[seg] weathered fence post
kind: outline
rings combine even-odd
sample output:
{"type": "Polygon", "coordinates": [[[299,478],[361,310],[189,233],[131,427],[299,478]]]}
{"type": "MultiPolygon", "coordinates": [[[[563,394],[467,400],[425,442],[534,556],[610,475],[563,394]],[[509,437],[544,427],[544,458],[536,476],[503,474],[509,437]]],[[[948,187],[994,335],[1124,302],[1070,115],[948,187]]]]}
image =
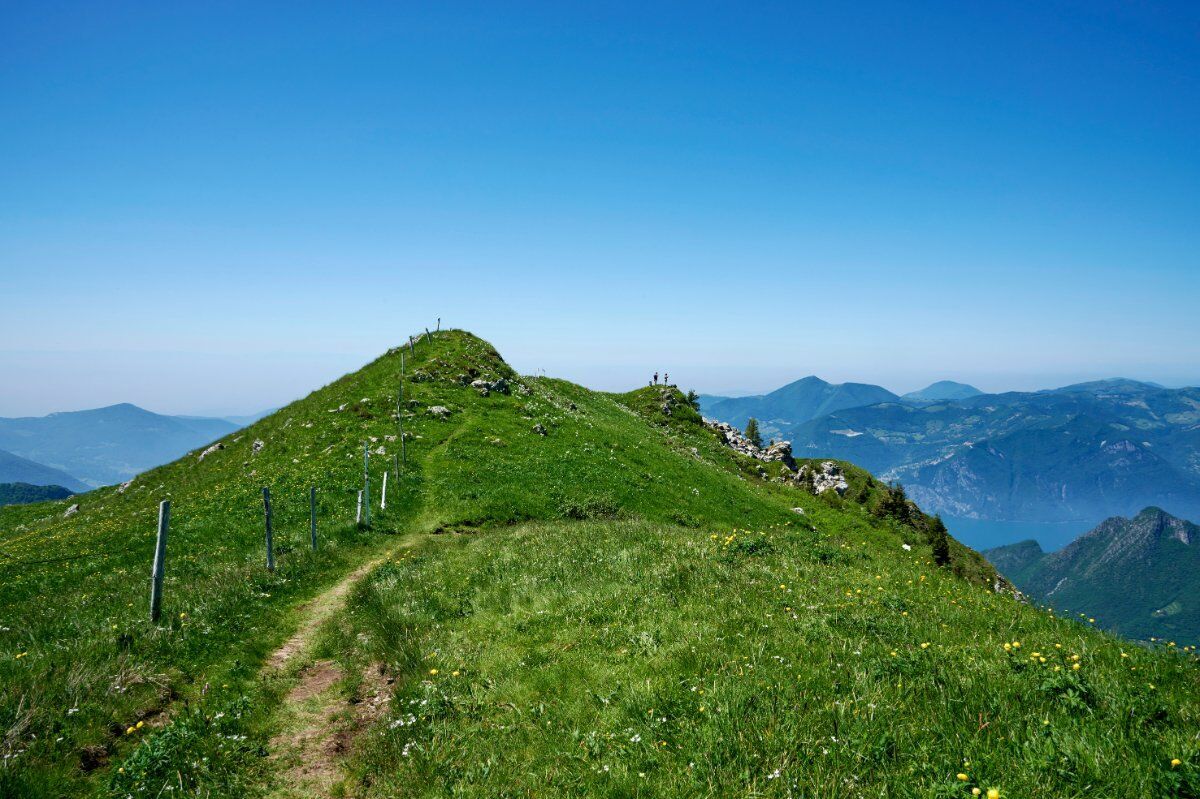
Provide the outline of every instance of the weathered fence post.
{"type": "Polygon", "coordinates": [[[357,492],[356,524],[362,524],[362,516],[363,494],[362,489],[357,492]]]}
{"type": "MultiPolygon", "coordinates": [[[[403,425],[403,385],[405,378],[405,362],[403,354],[401,352],[401,368],[399,388],[398,387],[397,416],[398,425],[401,447],[401,456],[405,465],[407,464],[406,455],[406,446],[403,425]]],[[[396,477],[399,479],[399,472],[396,477]]]]}
{"type": "Polygon", "coordinates": [[[268,571],[275,571],[275,564],[273,546],[272,512],[271,507],[269,488],[263,487],[262,491],[263,497],[265,520],[266,567],[268,571]]]}
{"type": "Polygon", "coordinates": [[[150,612],[152,622],[158,622],[161,612],[162,588],[165,570],[165,561],[170,512],[170,500],[164,500],[160,502],[156,546],[152,569],[151,603],[150,612]]]}
{"type": "Polygon", "coordinates": [[[370,525],[370,493],[369,470],[369,443],[364,441],[364,483],[363,494],[364,524],[370,525]]]}
{"type": "Polygon", "coordinates": [[[316,504],[316,490],[315,486],[311,486],[309,491],[310,509],[310,533],[311,547],[313,551],[317,551],[317,527],[316,504]]]}
{"type": "Polygon", "coordinates": [[[385,467],[382,483],[381,492],[381,510],[386,509],[386,502],[388,478],[388,472],[385,467]]]}
{"type": "Polygon", "coordinates": [[[399,482],[401,479],[401,474],[400,470],[399,457],[393,452],[393,462],[395,477],[395,481],[399,482]]]}
{"type": "Polygon", "coordinates": [[[426,326],[425,330],[426,338],[426,344],[431,343],[431,336],[430,332],[426,326]]]}
{"type": "Polygon", "coordinates": [[[408,341],[410,348],[410,354],[415,355],[415,350],[413,338],[410,334],[408,341]]]}
{"type": "Polygon", "coordinates": [[[440,334],[440,317],[438,317],[437,320],[437,327],[435,332],[439,332],[440,334]]]}

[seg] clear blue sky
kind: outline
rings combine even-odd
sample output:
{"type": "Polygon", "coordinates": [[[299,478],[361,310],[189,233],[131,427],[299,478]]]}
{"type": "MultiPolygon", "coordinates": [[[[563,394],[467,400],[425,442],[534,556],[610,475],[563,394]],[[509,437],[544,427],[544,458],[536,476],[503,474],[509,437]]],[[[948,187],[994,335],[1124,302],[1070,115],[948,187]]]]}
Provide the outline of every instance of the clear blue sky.
{"type": "Polygon", "coordinates": [[[30,414],[130,401],[164,412],[242,412],[283,403],[357,366],[439,317],[491,339],[519,370],[543,370],[603,389],[639,385],[656,369],[706,393],[754,393],[810,373],[908,390],[945,376],[992,389],[1041,387],[1114,374],[1175,384],[1200,383],[1200,7],[1193,3],[1057,2],[955,3],[602,4],[4,3],[0,14],[0,415],[30,414]]]}

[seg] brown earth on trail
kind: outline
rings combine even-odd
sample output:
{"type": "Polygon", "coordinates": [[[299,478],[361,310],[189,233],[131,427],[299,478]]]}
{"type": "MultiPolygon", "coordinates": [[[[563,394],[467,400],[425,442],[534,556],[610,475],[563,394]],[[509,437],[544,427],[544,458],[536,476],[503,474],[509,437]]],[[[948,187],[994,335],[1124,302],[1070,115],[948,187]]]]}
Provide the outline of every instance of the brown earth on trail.
{"type": "Polygon", "coordinates": [[[291,664],[302,663],[296,684],[289,690],[281,704],[282,729],[270,742],[271,758],[281,766],[273,797],[329,797],[342,776],[341,765],[359,734],[384,713],[391,698],[391,679],[384,664],[373,664],[364,669],[359,687],[352,698],[342,696],[341,686],[346,675],[342,668],[331,660],[306,661],[318,629],[344,607],[348,595],[355,583],[392,555],[385,556],[361,565],[328,591],[299,607],[302,620],[296,632],[267,659],[262,672],[267,675],[284,675],[291,664]]]}

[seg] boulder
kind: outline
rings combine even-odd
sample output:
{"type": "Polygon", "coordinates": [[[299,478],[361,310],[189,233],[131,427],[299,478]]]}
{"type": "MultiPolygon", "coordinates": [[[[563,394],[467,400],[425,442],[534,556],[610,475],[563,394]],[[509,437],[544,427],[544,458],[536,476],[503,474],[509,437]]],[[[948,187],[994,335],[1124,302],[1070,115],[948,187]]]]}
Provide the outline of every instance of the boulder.
{"type": "Polygon", "coordinates": [[[80,505],[76,503],[70,506],[63,514],[64,518],[70,517],[76,514],[80,511],[80,505]]]}
{"type": "Polygon", "coordinates": [[[203,461],[205,457],[213,453],[224,449],[224,443],[219,442],[210,446],[203,451],[201,453],[198,458],[199,461],[203,461]]]}
{"type": "Polygon", "coordinates": [[[493,381],[480,378],[472,381],[469,385],[481,394],[481,396],[487,396],[493,392],[504,394],[509,394],[509,384],[503,377],[493,381]]]}
{"type": "Polygon", "coordinates": [[[438,418],[445,418],[449,416],[451,412],[446,406],[436,405],[428,408],[428,413],[438,418]]]}

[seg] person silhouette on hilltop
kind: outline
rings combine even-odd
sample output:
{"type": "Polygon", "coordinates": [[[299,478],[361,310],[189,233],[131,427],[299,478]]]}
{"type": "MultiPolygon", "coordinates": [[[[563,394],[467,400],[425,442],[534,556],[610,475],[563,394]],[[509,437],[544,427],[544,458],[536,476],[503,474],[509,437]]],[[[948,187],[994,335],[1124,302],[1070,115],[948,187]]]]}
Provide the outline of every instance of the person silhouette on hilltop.
{"type": "Polygon", "coordinates": [[[653,384],[656,385],[658,384],[658,374],[656,371],[653,376],[653,384]]]}
{"type": "Polygon", "coordinates": [[[669,374],[664,372],[663,379],[663,381],[664,385],[669,386],[669,374]]]}

